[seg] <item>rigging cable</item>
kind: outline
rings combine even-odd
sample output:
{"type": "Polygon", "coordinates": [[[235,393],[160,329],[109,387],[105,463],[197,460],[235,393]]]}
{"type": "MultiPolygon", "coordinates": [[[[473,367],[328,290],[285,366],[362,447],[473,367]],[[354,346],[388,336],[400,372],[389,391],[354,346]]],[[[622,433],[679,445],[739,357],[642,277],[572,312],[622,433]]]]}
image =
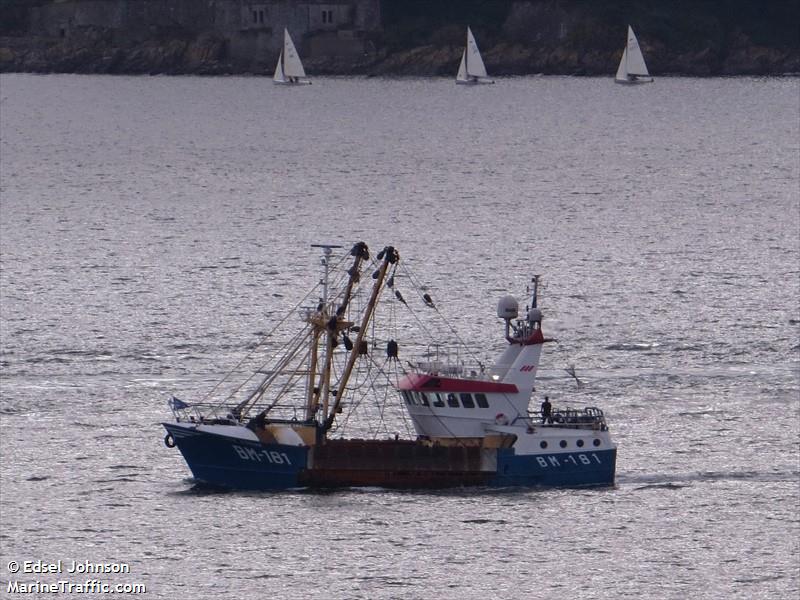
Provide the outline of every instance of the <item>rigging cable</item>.
{"type": "MultiPolygon", "coordinates": [[[[434,303],[427,293],[422,293],[423,287],[409,267],[404,262],[403,267],[404,272],[408,275],[410,281],[422,299],[426,306],[432,308],[456,339],[460,345],[472,359],[483,368],[483,363],[480,359],[470,348],[459,335],[456,329],[447,319],[434,303]]],[[[419,321],[418,317],[414,314],[415,319],[419,321]]]]}
{"type": "MultiPolygon", "coordinates": [[[[210,391],[201,398],[201,403],[207,401],[223,383],[224,383],[248,360],[269,340],[290,317],[295,314],[314,292],[318,290],[322,284],[321,280],[311,288],[301,300],[281,318],[269,332],[259,338],[252,350],[245,355],[233,368],[226,373],[224,377],[213,386],[210,391]]],[[[245,385],[255,377],[257,371],[247,378],[227,396],[212,406],[212,411],[222,407],[225,402],[230,400],[245,385]]],[[[268,364],[270,360],[275,360],[278,355],[278,352],[288,345],[299,335],[303,335],[305,330],[301,330],[300,334],[296,334],[290,341],[283,345],[278,347],[272,358],[267,360],[264,365],[268,364]]],[[[339,268],[341,264],[346,259],[342,258],[334,268],[339,268]]]]}

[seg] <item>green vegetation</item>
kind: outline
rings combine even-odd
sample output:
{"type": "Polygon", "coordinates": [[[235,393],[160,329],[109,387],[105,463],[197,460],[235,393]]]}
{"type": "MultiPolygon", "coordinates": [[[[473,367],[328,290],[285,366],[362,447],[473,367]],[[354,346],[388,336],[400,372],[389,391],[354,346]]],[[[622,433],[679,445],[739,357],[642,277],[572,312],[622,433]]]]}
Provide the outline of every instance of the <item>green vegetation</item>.
{"type": "Polygon", "coordinates": [[[439,31],[449,27],[470,25],[486,47],[500,41],[505,33],[527,31],[531,42],[542,39],[541,32],[555,18],[569,23],[569,41],[576,49],[606,51],[618,48],[626,25],[631,24],[637,31],[645,32],[648,39],[656,41],[667,47],[696,51],[708,48],[719,52],[736,36],[744,36],[756,45],[775,48],[797,49],[800,44],[800,1],[796,0],[580,0],[530,0],[526,2],[513,2],[509,0],[382,0],[382,13],[384,24],[384,42],[390,51],[437,43],[450,38],[439,31]],[[521,4],[528,4],[531,9],[526,23],[515,23],[512,16],[521,4]]]}
{"type": "Polygon", "coordinates": [[[481,39],[489,41],[499,36],[506,20],[513,2],[509,0],[382,0],[381,11],[384,27],[383,42],[390,51],[431,44],[438,45],[458,43],[463,44],[465,26],[471,26],[473,30],[481,39]],[[451,40],[451,36],[441,30],[458,30],[457,40],[451,40]]]}
{"type": "MultiPolygon", "coordinates": [[[[765,75],[800,73],[800,0],[371,0],[380,3],[382,25],[364,33],[370,50],[352,61],[330,54],[316,56],[310,67],[320,73],[391,75],[449,75],[457,66],[467,26],[472,27],[491,72],[498,75],[557,74],[582,75],[606,75],[616,69],[629,23],[636,30],[653,74],[714,75],[765,75]]],[[[240,38],[251,31],[234,31],[218,37],[194,27],[152,27],[147,23],[123,24],[123,30],[83,22],[67,35],[51,35],[58,30],[52,23],[46,28],[44,19],[32,19],[33,8],[58,2],[73,4],[84,0],[0,0],[0,71],[229,73],[253,71],[252,59],[233,59],[226,53],[227,35],[240,38]]],[[[225,10],[239,10],[235,0],[225,10]]],[[[124,0],[103,0],[108,6],[124,0]]],[[[185,0],[201,6],[204,0],[185,0]]],[[[302,4],[307,0],[280,0],[302,4]]],[[[76,7],[64,6],[67,14],[76,7]]],[[[146,0],[125,0],[133,4],[146,0]]]]}

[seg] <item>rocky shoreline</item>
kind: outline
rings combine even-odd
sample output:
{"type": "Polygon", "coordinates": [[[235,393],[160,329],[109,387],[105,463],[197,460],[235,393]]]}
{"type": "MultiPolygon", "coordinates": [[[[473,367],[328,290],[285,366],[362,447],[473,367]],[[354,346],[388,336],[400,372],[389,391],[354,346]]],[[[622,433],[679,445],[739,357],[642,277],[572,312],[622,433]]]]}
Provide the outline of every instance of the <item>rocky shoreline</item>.
{"type": "MultiPolygon", "coordinates": [[[[800,73],[800,37],[797,30],[800,6],[796,1],[727,0],[723,3],[698,3],[691,0],[635,0],[605,0],[599,3],[576,0],[351,0],[351,9],[335,27],[308,24],[295,39],[309,75],[416,76],[454,76],[465,42],[466,22],[472,27],[490,75],[614,75],[620,58],[627,24],[632,22],[652,75],[719,76],[772,76],[800,73]],[[352,15],[370,13],[372,19],[355,20],[352,15]]],[[[280,45],[274,43],[283,25],[264,24],[252,30],[236,4],[212,3],[218,12],[227,5],[229,11],[203,17],[195,0],[149,0],[150,4],[117,0],[102,3],[73,0],[9,0],[0,6],[0,72],[146,74],[272,74],[280,45]],[[183,7],[182,21],[165,26],[166,14],[183,7]],[[118,22],[102,11],[110,7],[127,16],[118,22]]],[[[302,0],[287,3],[274,1],[272,7],[294,6],[296,11],[318,9],[317,3],[304,6],[302,0]]]]}
{"type": "MultiPolygon", "coordinates": [[[[93,39],[85,37],[80,44],[67,40],[39,37],[0,37],[0,72],[126,74],[173,74],[220,75],[241,74],[270,75],[274,66],[236,63],[226,57],[224,40],[212,35],[149,41],[122,47],[108,43],[100,34],[93,39]]],[[[800,73],[800,53],[795,49],[766,48],[753,44],[743,36],[723,52],[705,48],[684,53],[672,52],[660,45],[643,45],[651,72],[655,75],[718,76],[774,76],[800,73]]],[[[487,68],[492,75],[581,75],[590,76],[613,75],[622,50],[582,49],[567,45],[555,47],[535,47],[519,43],[501,42],[481,49],[487,68]]],[[[454,44],[441,45],[428,44],[420,46],[390,51],[384,48],[356,58],[330,57],[305,59],[306,70],[312,75],[421,76],[452,76],[456,71],[462,48],[454,44]]]]}

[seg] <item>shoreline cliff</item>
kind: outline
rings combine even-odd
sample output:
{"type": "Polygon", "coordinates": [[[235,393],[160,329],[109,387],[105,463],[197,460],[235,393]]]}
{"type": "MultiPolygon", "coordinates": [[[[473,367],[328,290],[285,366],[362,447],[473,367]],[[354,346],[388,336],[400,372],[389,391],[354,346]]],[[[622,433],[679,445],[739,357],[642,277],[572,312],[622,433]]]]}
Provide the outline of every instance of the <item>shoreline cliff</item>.
{"type": "MultiPolygon", "coordinates": [[[[477,37],[488,71],[494,76],[539,74],[600,76],[614,74],[621,54],[627,23],[633,24],[653,75],[718,76],[774,76],[800,73],[800,43],[796,24],[800,21],[800,3],[795,1],[760,3],[756,0],[698,3],[687,0],[675,0],[666,7],[655,0],[615,0],[602,3],[562,0],[480,2],[476,0],[374,0],[375,20],[360,30],[347,22],[333,29],[310,29],[301,36],[299,48],[309,75],[412,76],[454,76],[463,49],[465,28],[468,23],[477,37]]],[[[236,29],[231,33],[202,27],[129,26],[123,30],[91,23],[72,28],[64,36],[64,3],[60,3],[60,13],[46,11],[56,5],[45,1],[6,0],[0,18],[0,72],[130,74],[271,75],[278,50],[260,44],[260,53],[236,50],[240,35],[275,37],[274,31],[283,29],[272,25],[255,31],[236,29]]],[[[275,0],[296,10],[314,5],[275,0]]],[[[347,0],[358,3],[353,10],[369,6],[370,0],[347,0]]],[[[80,8],[81,0],[70,2],[80,8]]]]}

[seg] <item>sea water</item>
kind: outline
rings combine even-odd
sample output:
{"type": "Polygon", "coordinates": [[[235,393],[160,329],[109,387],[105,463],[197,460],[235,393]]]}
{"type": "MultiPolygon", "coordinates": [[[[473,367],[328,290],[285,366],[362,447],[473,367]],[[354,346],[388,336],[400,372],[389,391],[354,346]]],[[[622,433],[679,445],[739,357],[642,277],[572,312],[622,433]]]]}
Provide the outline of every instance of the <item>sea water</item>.
{"type": "MultiPolygon", "coordinates": [[[[615,86],[610,78],[529,77],[497,80],[495,86],[457,87],[451,79],[321,78],[299,89],[274,86],[268,77],[112,77],[8,74],[0,77],[0,361],[0,532],[2,585],[69,583],[143,584],[148,598],[790,598],[800,590],[798,415],[800,392],[800,80],[659,78],[647,86],[615,86]],[[541,275],[545,332],[558,340],[545,348],[534,408],[546,392],[555,404],[588,404],[603,407],[619,448],[616,486],[604,489],[399,491],[377,489],[260,494],[212,491],[196,486],[179,454],[162,443],[172,393],[188,401],[206,394],[272,324],[286,314],[319,276],[316,243],[350,244],[363,239],[374,249],[393,244],[463,338],[489,363],[503,340],[495,302],[508,292],[521,296],[532,275],[541,275]],[[69,574],[72,563],[117,569],[69,574]],[[566,372],[573,364],[581,386],[566,372]]],[[[387,414],[386,435],[403,426],[399,401],[387,414]]]]}

